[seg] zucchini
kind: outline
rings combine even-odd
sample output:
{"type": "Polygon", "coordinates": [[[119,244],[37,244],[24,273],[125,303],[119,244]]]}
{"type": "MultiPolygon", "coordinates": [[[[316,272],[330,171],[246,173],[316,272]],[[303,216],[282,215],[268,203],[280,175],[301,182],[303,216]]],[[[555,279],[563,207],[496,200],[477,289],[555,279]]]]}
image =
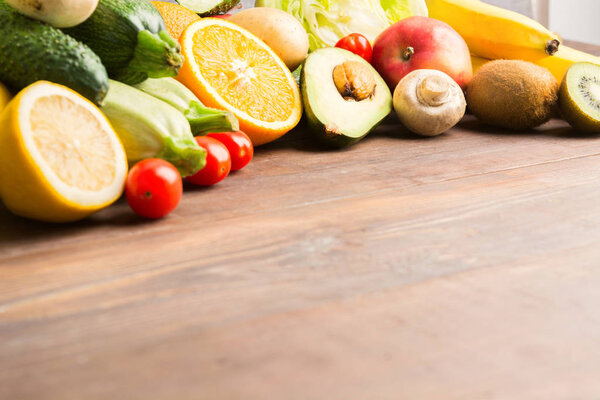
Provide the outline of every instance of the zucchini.
{"type": "Polygon", "coordinates": [[[189,124],[181,112],[168,104],[135,88],[117,81],[111,81],[109,92],[101,109],[108,118],[121,140],[125,149],[128,160],[131,164],[146,158],[161,158],[170,162],[177,168],[182,176],[192,175],[205,166],[206,151],[197,144],[191,132],[189,124]]]}
{"type": "Polygon", "coordinates": [[[129,84],[133,84],[141,82],[148,78],[172,77],[176,76],[183,62],[179,43],[169,35],[161,15],[157,9],[147,0],[100,0],[96,10],[85,22],[72,28],[62,30],[86,44],[99,56],[106,68],[110,78],[129,84]]]}
{"type": "Polygon", "coordinates": [[[204,106],[196,96],[186,87],[183,84],[172,78],[163,78],[159,79],[149,79],[134,86],[135,87],[161,100],[166,102],[184,114],[190,124],[193,135],[202,135],[212,132],[233,132],[239,130],[239,123],[236,117],[230,112],[211,108],[204,106]]]}
{"type": "Polygon", "coordinates": [[[88,47],[59,30],[41,22],[29,18],[17,12],[3,0],[0,0],[0,80],[13,91],[18,91],[39,80],[45,80],[64,85],[76,91],[96,104],[101,104],[108,90],[109,82],[106,70],[98,56],[88,47]]]}

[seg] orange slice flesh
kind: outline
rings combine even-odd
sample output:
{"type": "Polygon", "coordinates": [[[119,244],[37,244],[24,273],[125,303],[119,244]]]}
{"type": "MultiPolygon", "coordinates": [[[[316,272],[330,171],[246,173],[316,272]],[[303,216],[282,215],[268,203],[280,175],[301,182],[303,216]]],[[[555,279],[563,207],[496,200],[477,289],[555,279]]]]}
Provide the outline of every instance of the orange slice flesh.
{"type": "Polygon", "coordinates": [[[229,22],[213,18],[207,18],[191,24],[180,38],[183,53],[186,59],[178,77],[178,79],[194,92],[202,102],[209,106],[231,111],[239,120],[241,129],[250,137],[255,146],[272,141],[292,129],[300,120],[302,109],[299,90],[291,73],[280,58],[262,41],[244,29],[229,22]]]}

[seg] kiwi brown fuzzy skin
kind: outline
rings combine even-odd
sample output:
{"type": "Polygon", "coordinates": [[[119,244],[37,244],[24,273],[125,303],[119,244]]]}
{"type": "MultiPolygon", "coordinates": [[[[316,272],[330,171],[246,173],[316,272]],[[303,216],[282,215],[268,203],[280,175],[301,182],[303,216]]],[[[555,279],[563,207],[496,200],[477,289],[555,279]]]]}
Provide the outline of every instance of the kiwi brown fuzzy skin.
{"type": "MultiPolygon", "coordinates": [[[[571,69],[576,67],[577,64],[573,64],[565,74],[560,86],[558,104],[563,118],[577,131],[582,133],[595,134],[600,133],[600,121],[590,116],[584,112],[573,98],[569,92],[569,87],[567,83],[567,77],[571,69]]],[[[590,64],[588,63],[577,63],[580,64],[590,64]]]]}
{"type": "Polygon", "coordinates": [[[478,119],[487,124],[512,130],[527,130],[538,126],[546,122],[554,115],[557,105],[559,84],[552,74],[547,69],[528,62],[517,60],[496,60],[487,63],[476,73],[467,89],[467,103],[470,110],[478,119]]]}

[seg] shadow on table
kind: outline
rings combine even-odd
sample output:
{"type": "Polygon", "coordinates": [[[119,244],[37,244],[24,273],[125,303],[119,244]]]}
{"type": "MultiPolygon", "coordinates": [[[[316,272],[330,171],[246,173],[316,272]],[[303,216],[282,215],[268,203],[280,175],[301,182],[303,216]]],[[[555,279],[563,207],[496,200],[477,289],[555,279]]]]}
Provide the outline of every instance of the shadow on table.
{"type": "Polygon", "coordinates": [[[385,137],[411,141],[434,140],[436,138],[420,136],[409,131],[404,127],[392,112],[376,129],[358,143],[342,148],[333,147],[320,141],[309,129],[304,118],[297,127],[278,140],[258,147],[255,152],[267,152],[284,149],[291,149],[304,152],[315,153],[321,153],[347,151],[358,148],[362,143],[366,143],[371,139],[379,137],[385,137]]]}
{"type": "Polygon", "coordinates": [[[513,131],[501,128],[492,127],[479,121],[474,116],[469,115],[457,125],[457,128],[468,132],[482,135],[513,136],[546,136],[570,139],[591,139],[598,137],[598,135],[581,133],[573,129],[566,121],[559,119],[553,119],[537,128],[523,131],[513,131]]]}
{"type": "Polygon", "coordinates": [[[20,217],[12,213],[0,202],[0,254],[3,246],[12,243],[18,242],[24,240],[34,240],[41,237],[48,238],[56,238],[74,235],[92,229],[96,229],[105,226],[128,226],[128,227],[153,223],[154,221],[141,218],[133,214],[122,197],[113,205],[104,209],[93,215],[80,221],[67,223],[55,223],[43,222],[20,217]]]}
{"type": "MultiPolygon", "coordinates": [[[[319,141],[310,131],[304,118],[296,128],[279,139],[256,149],[257,153],[267,153],[273,151],[285,149],[291,149],[304,152],[319,153],[346,151],[360,147],[361,143],[366,143],[373,138],[384,137],[408,141],[415,141],[438,140],[450,135],[442,135],[434,137],[426,137],[415,134],[406,129],[400,122],[394,113],[390,113],[379,127],[358,143],[341,149],[329,146],[319,141]]],[[[472,114],[467,114],[464,118],[454,129],[480,135],[515,136],[546,136],[570,139],[589,139],[599,136],[581,133],[573,129],[562,119],[553,119],[537,128],[524,131],[511,131],[506,129],[492,127],[479,122],[472,114]]]]}

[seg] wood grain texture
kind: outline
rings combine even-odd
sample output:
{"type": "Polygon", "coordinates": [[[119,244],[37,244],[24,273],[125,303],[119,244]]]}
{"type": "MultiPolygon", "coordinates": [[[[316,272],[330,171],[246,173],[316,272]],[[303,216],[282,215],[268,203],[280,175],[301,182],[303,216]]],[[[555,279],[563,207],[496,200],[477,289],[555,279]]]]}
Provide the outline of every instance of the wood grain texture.
{"type": "Polygon", "coordinates": [[[468,116],[452,133],[428,140],[408,135],[393,118],[360,144],[343,151],[326,151],[315,146],[301,128],[281,140],[258,149],[251,165],[212,189],[188,189],[179,208],[167,219],[148,223],[133,216],[123,201],[80,223],[58,226],[23,220],[0,208],[0,399],[557,399],[600,399],[600,174],[600,138],[576,135],[563,121],[555,120],[532,132],[511,134],[484,127],[468,116]]]}

